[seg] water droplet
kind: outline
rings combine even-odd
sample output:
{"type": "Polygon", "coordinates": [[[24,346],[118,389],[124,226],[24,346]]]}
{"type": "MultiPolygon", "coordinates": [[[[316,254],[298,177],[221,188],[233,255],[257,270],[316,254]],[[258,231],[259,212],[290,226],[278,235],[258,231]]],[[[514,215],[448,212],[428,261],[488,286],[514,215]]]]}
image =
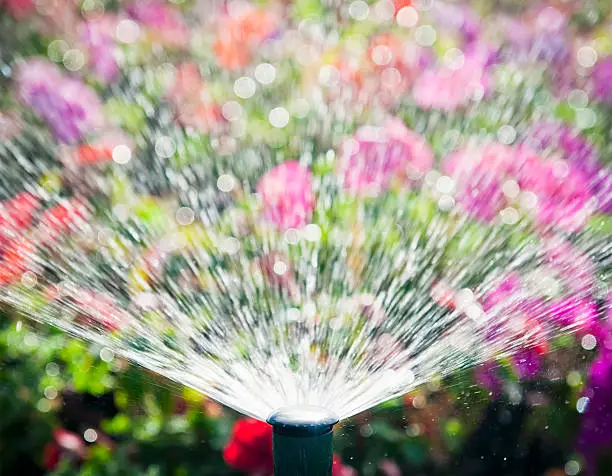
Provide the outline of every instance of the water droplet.
{"type": "Polygon", "coordinates": [[[228,192],[232,191],[236,184],[234,177],[228,174],[223,174],[218,178],[217,183],[217,187],[222,191],[227,193],[228,192]]]}
{"type": "Polygon", "coordinates": [[[500,215],[503,223],[509,225],[513,225],[517,223],[520,217],[518,211],[512,207],[508,207],[501,210],[500,215]]]}
{"type": "Polygon", "coordinates": [[[582,377],[580,373],[580,372],[574,370],[569,372],[566,378],[566,381],[570,386],[575,387],[579,386],[582,382],[582,377]]]}
{"type": "Polygon", "coordinates": [[[438,205],[439,209],[446,212],[452,210],[455,205],[455,201],[453,197],[449,195],[443,195],[439,198],[438,203],[438,205]]]}
{"type": "Polygon", "coordinates": [[[112,361],[114,358],[114,354],[112,350],[106,347],[103,347],[100,351],[100,356],[101,360],[108,363],[112,361]]]}
{"type": "Polygon", "coordinates": [[[499,128],[497,132],[497,138],[502,144],[509,145],[513,143],[516,140],[517,134],[516,130],[510,125],[504,125],[499,128]]]}
{"type": "Polygon", "coordinates": [[[278,260],[276,260],[273,266],[273,270],[275,274],[282,276],[283,275],[287,272],[288,267],[286,263],[282,261],[278,260]]]}
{"type": "Polygon", "coordinates": [[[140,35],[140,26],[134,21],[130,19],[123,19],[118,22],[116,27],[115,36],[117,40],[121,42],[126,44],[130,44],[136,42],[140,35]]]}
{"type": "Polygon", "coordinates": [[[83,436],[85,440],[86,441],[90,443],[94,442],[98,439],[98,435],[96,431],[91,428],[87,428],[84,432],[83,436]]]}
{"type": "Polygon", "coordinates": [[[418,21],[419,17],[417,10],[411,6],[407,6],[400,9],[396,16],[396,21],[399,26],[406,28],[410,28],[416,25],[418,21]]]}
{"type": "Polygon", "coordinates": [[[121,144],[114,147],[112,151],[112,157],[114,162],[121,165],[126,164],[130,161],[132,156],[132,151],[127,145],[121,144]]]}
{"type": "Polygon", "coordinates": [[[271,125],[276,128],[283,128],[289,123],[290,117],[289,112],[285,108],[281,107],[276,107],[269,112],[268,118],[271,125]]]}
{"type": "Polygon", "coordinates": [[[571,91],[568,95],[568,102],[572,108],[579,109],[584,108],[588,105],[589,99],[587,94],[584,90],[576,89],[571,91]]]}
{"type": "Polygon", "coordinates": [[[254,80],[248,77],[244,76],[236,80],[234,84],[234,93],[239,97],[243,99],[247,99],[251,97],[255,94],[256,90],[256,84],[254,80]]]}
{"type": "Polygon", "coordinates": [[[589,46],[582,46],[577,52],[577,60],[580,65],[585,68],[589,68],[593,67],[596,63],[598,59],[598,55],[596,51],[593,47],[589,46]]]}
{"type": "Polygon", "coordinates": [[[588,404],[590,400],[588,397],[583,396],[577,400],[576,406],[576,410],[581,414],[585,412],[588,406],[588,404]]]}
{"type": "Polygon", "coordinates": [[[50,60],[57,62],[62,62],[64,55],[69,48],[69,45],[63,40],[53,40],[49,45],[47,49],[47,54],[50,60]]]}
{"type": "Polygon", "coordinates": [[[45,370],[47,374],[48,375],[53,377],[54,376],[58,376],[60,372],[60,368],[59,367],[56,363],[52,362],[51,362],[46,365],[45,370]]]}
{"type": "Polygon", "coordinates": [[[319,241],[322,235],[322,232],[319,226],[315,224],[309,224],[304,227],[303,234],[304,238],[308,241],[315,242],[319,241]]]}
{"type": "Polygon", "coordinates": [[[576,114],[575,118],[576,126],[579,130],[584,130],[589,129],[595,126],[597,122],[597,117],[596,113],[592,110],[588,108],[583,108],[579,109],[576,109],[576,114]]]}
{"type": "Polygon", "coordinates": [[[349,15],[354,19],[360,21],[364,20],[368,17],[369,13],[369,6],[365,1],[361,0],[357,0],[352,2],[349,6],[349,15]]]}
{"type": "Polygon", "coordinates": [[[176,147],[173,139],[167,136],[162,136],[156,140],[155,145],[155,151],[158,156],[162,158],[169,158],[175,153],[176,147]]]}
{"type": "Polygon", "coordinates": [[[435,29],[430,25],[420,25],[415,32],[415,39],[418,44],[422,46],[427,47],[432,46],[436,41],[437,37],[437,33],[435,29]]]}
{"type": "Polygon", "coordinates": [[[452,70],[459,70],[464,66],[465,62],[465,58],[464,54],[461,49],[455,48],[451,48],[446,51],[443,58],[443,61],[446,67],[452,70]]]}
{"type": "Polygon", "coordinates": [[[195,212],[189,207],[182,207],[177,210],[176,215],[176,220],[178,224],[184,226],[189,225],[193,223],[195,219],[195,212]]]}
{"type": "Polygon", "coordinates": [[[85,56],[80,50],[76,49],[69,49],[63,56],[63,63],[66,69],[73,71],[77,71],[81,69],[84,65],[85,61],[85,56]]]}
{"type": "Polygon", "coordinates": [[[58,396],[58,392],[57,389],[53,386],[49,386],[45,388],[43,393],[46,399],[52,400],[54,399],[58,396]]]}
{"type": "Polygon", "coordinates": [[[520,189],[519,185],[516,181],[511,179],[504,182],[502,186],[502,191],[506,197],[510,199],[514,199],[518,197],[520,193],[520,189]]]}
{"type": "Polygon", "coordinates": [[[597,341],[594,335],[590,334],[587,334],[582,337],[581,342],[582,347],[586,350],[592,350],[596,347],[597,343],[597,341]]]}
{"type": "Polygon", "coordinates": [[[392,53],[388,46],[383,45],[379,45],[372,49],[372,59],[374,63],[380,66],[384,66],[390,63],[393,58],[392,53]]]}
{"type": "Polygon", "coordinates": [[[32,288],[36,286],[37,282],[37,277],[35,273],[31,271],[27,271],[22,275],[21,280],[22,284],[27,288],[32,288]]]}
{"type": "Polygon", "coordinates": [[[580,471],[580,465],[577,461],[573,460],[569,460],[565,465],[564,470],[565,468],[565,473],[569,476],[576,476],[580,471]]]}
{"type": "Polygon", "coordinates": [[[268,85],[273,83],[276,78],[276,68],[272,64],[266,63],[262,63],[257,66],[254,71],[255,79],[259,82],[264,85],[268,85]]]}
{"type": "Polygon", "coordinates": [[[389,0],[381,0],[376,3],[374,9],[376,16],[379,21],[392,21],[395,13],[395,6],[393,1],[389,0]]]}
{"type": "Polygon", "coordinates": [[[454,190],[455,186],[455,182],[451,177],[447,176],[442,176],[437,179],[436,184],[436,188],[440,193],[445,194],[451,194],[454,190]]]}
{"type": "Polygon", "coordinates": [[[42,413],[46,413],[50,411],[52,407],[50,400],[46,399],[47,398],[43,398],[38,401],[37,405],[37,409],[42,413]]]}
{"type": "Polygon", "coordinates": [[[221,111],[224,118],[231,122],[237,120],[241,118],[243,114],[243,108],[238,102],[234,101],[230,101],[223,104],[221,111]]]}
{"type": "Polygon", "coordinates": [[[223,251],[231,255],[237,253],[240,249],[241,246],[239,240],[234,237],[227,237],[222,241],[221,246],[222,251],[223,251]]]}

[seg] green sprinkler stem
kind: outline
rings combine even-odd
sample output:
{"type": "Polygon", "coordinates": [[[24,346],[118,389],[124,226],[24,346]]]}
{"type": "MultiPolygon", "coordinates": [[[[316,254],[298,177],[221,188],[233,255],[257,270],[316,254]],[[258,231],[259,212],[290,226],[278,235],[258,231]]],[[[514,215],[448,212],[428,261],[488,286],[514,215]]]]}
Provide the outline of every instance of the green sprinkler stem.
{"type": "Polygon", "coordinates": [[[331,476],[332,460],[332,428],[339,421],[335,414],[324,408],[306,405],[297,405],[282,408],[272,413],[267,421],[273,426],[274,476],[331,476]]]}

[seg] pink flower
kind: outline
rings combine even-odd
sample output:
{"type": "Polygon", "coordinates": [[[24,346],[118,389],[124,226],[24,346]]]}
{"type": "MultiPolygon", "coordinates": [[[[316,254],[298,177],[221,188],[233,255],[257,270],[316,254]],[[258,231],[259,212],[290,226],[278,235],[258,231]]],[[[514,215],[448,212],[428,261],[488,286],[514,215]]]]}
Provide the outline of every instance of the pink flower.
{"type": "Polygon", "coordinates": [[[388,188],[395,180],[404,182],[413,177],[419,177],[430,169],[434,162],[434,155],[429,145],[423,137],[413,131],[409,130],[399,118],[394,118],[386,121],[382,127],[363,126],[359,128],[353,138],[344,144],[342,156],[340,162],[340,170],[344,177],[344,187],[355,194],[376,194],[388,188]]]}
{"type": "Polygon", "coordinates": [[[59,140],[66,143],[74,143],[80,141],[88,134],[103,126],[104,122],[102,103],[95,91],[79,80],[62,74],[58,67],[48,61],[40,59],[31,59],[19,66],[17,70],[16,79],[18,94],[21,101],[41,117],[59,140]]]}
{"type": "Polygon", "coordinates": [[[463,65],[456,69],[442,67],[424,72],[414,83],[413,94],[416,104],[422,109],[436,109],[446,111],[453,111],[467,105],[471,100],[481,97],[488,90],[488,80],[483,62],[479,59],[466,59],[463,65]]]}
{"type": "Polygon", "coordinates": [[[547,243],[545,253],[545,258],[547,263],[557,274],[561,282],[571,293],[582,297],[591,295],[594,289],[595,277],[595,268],[594,264],[589,257],[582,253],[568,242],[561,240],[554,240],[547,243]]]}
{"type": "Polygon", "coordinates": [[[442,167],[443,172],[455,179],[457,186],[457,197],[464,208],[482,220],[489,221],[495,218],[499,212],[507,203],[502,191],[503,182],[511,177],[517,164],[524,160],[525,150],[494,143],[490,143],[479,147],[468,147],[460,150],[450,155],[445,159],[442,167]]]}
{"type": "Polygon", "coordinates": [[[201,77],[198,67],[195,63],[185,63],[179,65],[175,81],[168,94],[168,99],[172,105],[176,113],[179,122],[185,126],[192,127],[201,132],[206,133],[223,122],[223,120],[220,109],[211,99],[205,98],[206,88],[204,82],[201,77]]]}
{"type": "Polygon", "coordinates": [[[242,10],[232,16],[228,15],[223,17],[219,24],[217,39],[213,47],[219,65],[225,69],[238,69],[246,67],[250,62],[254,51],[258,46],[273,35],[277,27],[277,21],[271,13],[262,9],[257,9],[250,6],[244,6],[242,10]]]}
{"type": "Polygon", "coordinates": [[[18,20],[22,20],[35,11],[35,4],[33,0],[0,0],[0,6],[4,9],[8,11],[14,18],[18,20]]]}
{"type": "Polygon", "coordinates": [[[583,227],[594,208],[588,178],[575,164],[562,161],[543,159],[526,146],[512,147],[494,143],[479,147],[462,149],[446,158],[443,165],[443,171],[454,178],[457,183],[458,197],[463,207],[480,219],[488,221],[494,219],[499,211],[510,204],[510,200],[502,193],[502,187],[507,180],[515,180],[522,191],[532,192],[537,198],[535,213],[535,220],[543,227],[554,226],[569,231],[576,231],[583,227]]]}
{"type": "Polygon", "coordinates": [[[343,465],[341,458],[336,454],[333,455],[332,470],[332,476],[357,476],[357,471],[353,468],[347,465],[343,465]]]}
{"type": "Polygon", "coordinates": [[[88,60],[89,66],[94,75],[103,83],[106,84],[113,82],[118,78],[120,71],[116,55],[115,33],[118,21],[117,16],[107,14],[84,23],[81,27],[81,37],[85,47],[88,51],[88,60]]]}
{"type": "Polygon", "coordinates": [[[522,162],[517,174],[517,182],[521,188],[533,192],[537,197],[536,218],[540,225],[558,227],[567,231],[575,232],[583,228],[593,211],[592,195],[587,176],[573,163],[553,160],[543,160],[535,155],[522,162]]]}
{"type": "Polygon", "coordinates": [[[0,141],[6,141],[11,139],[21,132],[23,125],[19,117],[15,114],[10,112],[6,113],[0,112],[0,141]]]}
{"type": "Polygon", "coordinates": [[[379,471],[381,472],[383,476],[402,476],[402,471],[398,464],[394,460],[388,459],[383,459],[378,466],[379,471]]]}
{"type": "Polygon", "coordinates": [[[263,176],[257,187],[257,192],[261,195],[264,217],[279,229],[284,230],[290,228],[300,228],[309,223],[315,206],[315,196],[313,191],[311,173],[296,161],[288,161],[277,166],[263,176]]]}
{"type": "Polygon", "coordinates": [[[147,34],[152,42],[158,42],[171,47],[181,48],[186,46],[189,40],[189,31],[179,10],[168,5],[164,2],[159,0],[147,0],[143,1],[135,1],[127,9],[128,14],[142,26],[147,28],[147,34]]]}

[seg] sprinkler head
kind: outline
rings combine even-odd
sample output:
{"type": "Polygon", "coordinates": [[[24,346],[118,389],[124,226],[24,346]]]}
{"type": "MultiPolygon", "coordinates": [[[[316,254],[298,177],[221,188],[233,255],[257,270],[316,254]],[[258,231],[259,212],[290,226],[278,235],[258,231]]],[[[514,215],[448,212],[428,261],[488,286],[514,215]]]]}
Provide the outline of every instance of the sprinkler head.
{"type": "Polygon", "coordinates": [[[274,476],[327,476],[331,474],[332,458],[332,428],[340,420],[334,413],[322,407],[307,405],[294,405],[279,409],[272,413],[267,420],[273,427],[274,476]]]}

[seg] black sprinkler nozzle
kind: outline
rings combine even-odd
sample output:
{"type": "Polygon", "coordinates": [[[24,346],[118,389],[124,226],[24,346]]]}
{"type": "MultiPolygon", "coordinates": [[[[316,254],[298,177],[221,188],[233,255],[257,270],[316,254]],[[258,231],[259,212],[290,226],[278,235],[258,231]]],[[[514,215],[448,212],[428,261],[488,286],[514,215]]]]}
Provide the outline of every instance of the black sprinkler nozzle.
{"type": "Polygon", "coordinates": [[[272,413],[267,420],[273,427],[274,476],[330,476],[332,465],[332,435],[333,427],[339,420],[333,412],[321,407],[306,405],[293,405],[295,406],[284,407],[272,413]]]}

